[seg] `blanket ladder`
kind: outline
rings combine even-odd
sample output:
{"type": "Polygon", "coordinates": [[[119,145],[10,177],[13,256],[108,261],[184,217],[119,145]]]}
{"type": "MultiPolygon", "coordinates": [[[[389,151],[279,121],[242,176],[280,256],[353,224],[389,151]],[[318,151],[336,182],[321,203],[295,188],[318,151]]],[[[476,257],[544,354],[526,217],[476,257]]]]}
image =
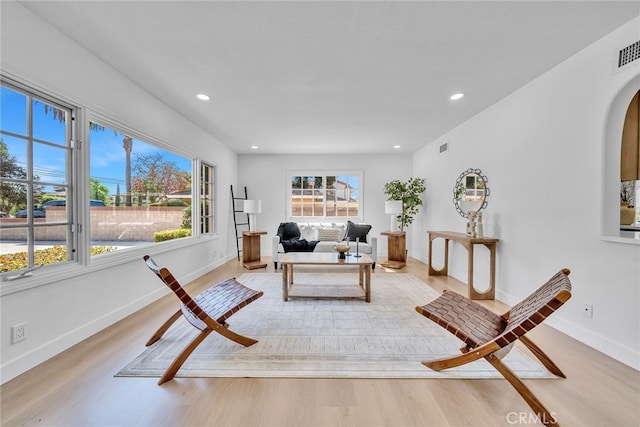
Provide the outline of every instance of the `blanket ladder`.
{"type": "Polygon", "coordinates": [[[246,221],[245,223],[241,216],[240,220],[237,215],[240,214],[244,214],[244,202],[240,203],[239,201],[244,201],[248,199],[247,194],[247,188],[248,187],[244,186],[244,197],[238,197],[234,195],[233,185],[230,186],[231,191],[231,195],[233,211],[233,215],[234,225],[236,237],[237,257],[238,261],[240,260],[240,256],[242,251],[242,245],[239,243],[242,238],[242,231],[245,231],[242,227],[247,227],[246,231],[249,230],[249,214],[245,214],[246,216],[246,221]],[[238,202],[240,206],[236,206],[238,202]]]}

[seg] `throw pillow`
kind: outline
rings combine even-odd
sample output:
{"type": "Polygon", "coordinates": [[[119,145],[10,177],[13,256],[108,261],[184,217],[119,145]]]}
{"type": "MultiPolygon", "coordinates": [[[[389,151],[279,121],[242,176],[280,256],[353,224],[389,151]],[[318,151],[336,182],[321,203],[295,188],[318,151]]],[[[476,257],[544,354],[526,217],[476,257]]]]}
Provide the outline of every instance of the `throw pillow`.
{"type": "Polygon", "coordinates": [[[337,228],[322,228],[318,230],[318,240],[321,241],[338,241],[340,234],[340,230],[337,228]]]}
{"type": "Polygon", "coordinates": [[[317,226],[313,223],[306,223],[300,222],[302,223],[297,223],[300,233],[300,239],[306,240],[310,242],[318,240],[317,226]]]}
{"type": "Polygon", "coordinates": [[[296,239],[300,237],[300,231],[296,222],[288,222],[286,223],[280,223],[277,233],[280,237],[281,240],[287,240],[296,239]]]}
{"type": "Polygon", "coordinates": [[[367,235],[371,229],[371,225],[365,224],[357,224],[347,220],[347,225],[346,240],[351,241],[355,241],[358,237],[360,242],[367,243],[367,235]]]}

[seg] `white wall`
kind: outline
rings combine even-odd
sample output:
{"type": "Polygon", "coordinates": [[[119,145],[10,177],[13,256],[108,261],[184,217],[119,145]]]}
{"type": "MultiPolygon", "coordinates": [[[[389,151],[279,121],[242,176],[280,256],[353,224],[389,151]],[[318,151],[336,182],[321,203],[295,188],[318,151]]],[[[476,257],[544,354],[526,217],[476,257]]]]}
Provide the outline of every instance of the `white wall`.
{"type": "MultiPolygon", "coordinates": [[[[46,90],[113,119],[217,165],[217,191],[227,200],[230,184],[234,184],[237,176],[237,155],[152,96],[133,84],[106,64],[46,24],[15,2],[2,2],[2,73],[21,78],[46,90]]],[[[6,381],[135,311],[163,295],[165,291],[159,281],[146,268],[141,259],[142,252],[135,251],[120,257],[121,265],[104,269],[94,264],[82,269],[79,275],[28,290],[3,296],[1,300],[1,381],[6,381]],[[10,326],[21,322],[27,322],[28,339],[13,346],[10,342],[10,326]]],[[[170,242],[148,248],[159,263],[167,262],[178,279],[191,279],[235,256],[235,239],[229,234],[232,229],[227,203],[215,214],[220,236],[215,239],[191,239],[189,244],[170,242]]]]}
{"type": "MultiPolygon", "coordinates": [[[[614,59],[618,50],[638,41],[640,20],[635,19],[422,149],[414,156],[414,170],[425,170],[430,186],[427,197],[427,208],[414,229],[414,254],[426,261],[427,249],[421,242],[427,229],[464,231],[465,220],[455,212],[452,201],[452,189],[458,175],[467,168],[480,168],[487,177],[491,193],[485,215],[485,235],[499,237],[497,269],[497,298],[510,303],[521,300],[562,267],[572,270],[573,296],[566,306],[549,319],[549,323],[572,336],[635,368],[640,369],[640,248],[639,241],[602,237],[602,230],[616,230],[618,199],[621,122],[619,115],[627,109],[613,104],[629,102],[633,93],[640,88],[640,65],[615,72],[614,59]],[[593,304],[593,319],[583,316],[584,302],[593,304]],[[440,155],[437,147],[448,141],[450,151],[440,155]],[[618,135],[607,127],[612,115],[616,122],[618,135]],[[613,205],[603,210],[604,199],[613,205]]],[[[454,276],[466,281],[466,251],[458,245],[452,244],[450,264],[454,276]]],[[[475,279],[486,285],[488,276],[486,254],[482,253],[476,260],[479,271],[475,279]]],[[[444,262],[440,246],[434,253],[434,265],[444,262]]]]}
{"type": "MultiPolygon", "coordinates": [[[[285,218],[285,173],[292,169],[363,169],[365,182],[364,221],[371,223],[375,235],[388,228],[389,218],[384,213],[384,182],[416,176],[427,178],[426,206],[409,230],[410,254],[426,261],[426,230],[431,229],[464,230],[464,221],[453,209],[450,192],[459,173],[468,167],[481,168],[488,177],[492,193],[486,215],[486,233],[500,236],[497,285],[499,298],[509,302],[518,301],[561,266],[573,269],[574,298],[549,320],[554,326],[638,369],[640,246],[604,241],[600,236],[603,223],[604,154],[608,145],[620,142],[605,140],[608,116],[621,109],[612,105],[622,91],[629,91],[637,70],[612,74],[613,52],[638,40],[637,19],[416,153],[413,159],[408,155],[297,156],[235,155],[232,151],[37,18],[17,3],[2,2],[2,70],[192,153],[216,165],[218,200],[228,200],[229,185],[248,186],[250,198],[258,195],[263,201],[263,212],[258,218],[258,226],[272,234],[285,218]],[[594,303],[594,319],[581,316],[583,301],[594,303]],[[437,146],[447,140],[451,151],[439,156],[437,146]]],[[[1,298],[1,381],[6,381],[133,312],[164,294],[136,253],[122,258],[120,266],[103,269],[90,265],[84,274],[1,298]],[[13,346],[9,340],[9,326],[28,321],[28,339],[13,346]]],[[[159,263],[169,262],[179,279],[188,280],[235,256],[235,238],[232,234],[231,207],[224,205],[216,212],[219,238],[183,247],[171,244],[154,247],[159,263]]],[[[461,248],[453,248],[451,261],[454,275],[464,279],[465,265],[461,248]]],[[[263,239],[263,254],[270,254],[270,239],[263,239]]],[[[380,241],[380,254],[386,253],[386,238],[380,241]]]]}
{"type": "MultiPolygon", "coordinates": [[[[262,213],[257,218],[258,228],[269,232],[268,237],[263,237],[261,241],[262,254],[271,255],[271,236],[275,235],[279,224],[290,220],[286,213],[286,199],[287,171],[330,171],[359,170],[363,171],[363,217],[359,219],[372,225],[371,234],[378,237],[378,254],[387,254],[387,239],[379,234],[389,229],[390,217],[384,214],[384,202],[386,198],[384,191],[384,184],[395,179],[406,180],[411,176],[412,162],[412,155],[404,154],[376,155],[372,154],[342,155],[239,155],[239,185],[247,187],[249,199],[260,198],[262,202],[262,213]]],[[[431,183],[427,182],[427,188],[431,183]]]]}

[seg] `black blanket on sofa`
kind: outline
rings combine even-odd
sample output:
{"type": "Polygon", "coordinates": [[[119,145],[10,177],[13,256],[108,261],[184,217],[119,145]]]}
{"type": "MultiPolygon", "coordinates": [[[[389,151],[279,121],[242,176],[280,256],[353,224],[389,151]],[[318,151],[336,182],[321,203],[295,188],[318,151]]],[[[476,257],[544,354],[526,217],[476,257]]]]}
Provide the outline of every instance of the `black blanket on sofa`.
{"type": "Polygon", "coordinates": [[[309,241],[300,238],[300,232],[298,226],[295,222],[289,222],[285,223],[281,223],[278,229],[277,233],[280,237],[280,241],[286,253],[287,252],[313,252],[318,242],[316,241],[309,241]]]}
{"type": "Polygon", "coordinates": [[[318,242],[316,241],[308,241],[304,239],[295,238],[293,239],[285,240],[281,240],[285,252],[313,252],[318,242]]]}

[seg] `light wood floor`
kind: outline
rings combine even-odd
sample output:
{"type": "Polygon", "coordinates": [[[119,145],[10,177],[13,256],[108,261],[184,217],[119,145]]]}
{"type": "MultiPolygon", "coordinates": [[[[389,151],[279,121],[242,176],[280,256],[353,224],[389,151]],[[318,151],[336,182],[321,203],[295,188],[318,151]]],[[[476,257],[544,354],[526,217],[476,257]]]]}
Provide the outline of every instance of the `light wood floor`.
{"type": "MultiPolygon", "coordinates": [[[[114,378],[114,374],[141,352],[148,337],[177,308],[176,298],[170,295],[123,320],[0,387],[2,426],[327,426],[485,426],[538,425],[526,404],[505,380],[450,380],[302,379],[235,379],[227,378],[195,379],[178,379],[161,386],[156,386],[157,378],[114,378]]],[[[525,381],[531,389],[564,426],[640,426],[640,373],[542,324],[529,334],[565,372],[567,379],[525,381]]],[[[438,290],[451,289],[464,293],[465,286],[453,279],[427,276],[425,264],[412,259],[401,272],[414,274],[438,290]]],[[[187,288],[194,294],[214,281],[248,272],[235,260],[195,281],[187,288]]],[[[499,312],[506,311],[500,302],[486,302],[487,306],[499,312]]],[[[268,268],[251,272],[275,272],[270,262],[268,268]]],[[[391,274],[378,266],[374,274],[391,274]]]]}

